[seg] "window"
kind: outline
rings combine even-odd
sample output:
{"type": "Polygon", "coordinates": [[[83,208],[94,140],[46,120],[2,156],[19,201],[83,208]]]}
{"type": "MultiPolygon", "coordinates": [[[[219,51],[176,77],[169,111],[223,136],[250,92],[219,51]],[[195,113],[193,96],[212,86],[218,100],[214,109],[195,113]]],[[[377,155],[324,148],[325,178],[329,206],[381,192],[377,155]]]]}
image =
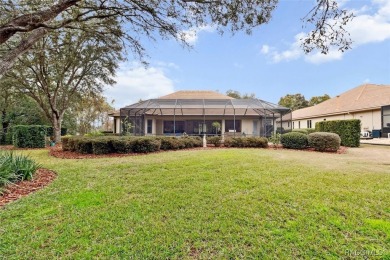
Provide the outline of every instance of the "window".
{"type": "Polygon", "coordinates": [[[235,122],[234,124],[234,120],[226,120],[225,123],[225,132],[229,132],[229,130],[234,130],[235,128],[236,132],[241,132],[241,120],[235,120],[235,122]]]}
{"type": "Polygon", "coordinates": [[[149,119],[147,121],[147,134],[152,134],[153,120],[149,119]]]}
{"type": "Polygon", "coordinates": [[[390,106],[386,106],[382,107],[382,124],[383,128],[390,128],[390,106]]]}
{"type": "Polygon", "coordinates": [[[312,120],[307,120],[307,128],[312,128],[312,120]]]}
{"type": "Polygon", "coordinates": [[[295,127],[295,122],[292,122],[292,129],[296,128],[295,127]]]}
{"type": "Polygon", "coordinates": [[[288,121],[287,126],[289,129],[290,125],[290,121],[288,121]]]}
{"type": "Polygon", "coordinates": [[[298,127],[300,130],[301,126],[300,127],[301,124],[300,123],[302,122],[298,121],[298,127]]]}
{"type": "Polygon", "coordinates": [[[164,121],[164,129],[163,133],[165,134],[170,133],[184,133],[185,131],[185,126],[184,121],[175,121],[177,122],[171,121],[164,121]]]}

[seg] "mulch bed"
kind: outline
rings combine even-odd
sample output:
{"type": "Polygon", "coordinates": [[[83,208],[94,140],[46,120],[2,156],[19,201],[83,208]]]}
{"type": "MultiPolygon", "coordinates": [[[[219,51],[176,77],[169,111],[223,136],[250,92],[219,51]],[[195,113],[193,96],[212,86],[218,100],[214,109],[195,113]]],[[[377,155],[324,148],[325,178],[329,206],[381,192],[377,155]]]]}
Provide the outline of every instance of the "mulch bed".
{"type": "Polygon", "coordinates": [[[24,181],[14,184],[7,186],[3,192],[0,196],[0,208],[9,203],[16,200],[28,195],[31,193],[41,189],[46,186],[53,181],[56,177],[56,173],[50,170],[41,168],[37,170],[32,180],[28,181],[24,181]]]}
{"type": "Polygon", "coordinates": [[[335,154],[345,154],[347,152],[348,148],[349,147],[342,146],[336,151],[338,152],[326,151],[323,152],[315,151],[314,148],[308,148],[300,150],[296,149],[287,149],[282,147],[284,146],[280,145],[276,147],[278,148],[275,148],[273,145],[269,145],[268,149],[281,150],[291,150],[295,151],[312,152],[326,153],[335,154]]]}
{"type": "MultiPolygon", "coordinates": [[[[54,147],[50,147],[50,151],[49,154],[54,157],[64,159],[85,159],[104,158],[119,157],[138,156],[142,156],[150,153],[129,153],[125,154],[117,153],[104,154],[100,155],[90,154],[83,154],[75,152],[67,151],[63,151],[61,145],[57,145],[54,147]]],[[[225,147],[221,147],[209,146],[205,148],[201,147],[185,149],[175,150],[170,150],[166,151],[162,150],[155,152],[153,152],[153,154],[158,153],[170,152],[188,150],[200,150],[221,149],[229,149],[225,147]]]]}
{"type": "MultiPolygon", "coordinates": [[[[91,154],[83,154],[75,152],[67,151],[63,151],[61,145],[57,145],[54,147],[49,147],[50,151],[49,154],[54,157],[64,159],[84,159],[105,158],[120,157],[137,156],[141,156],[146,154],[144,153],[131,153],[125,154],[115,153],[99,155],[91,154]]],[[[216,147],[212,145],[208,145],[206,148],[200,147],[187,149],[175,150],[171,150],[165,151],[161,150],[157,152],[152,152],[155,153],[172,152],[176,151],[191,150],[200,150],[223,149],[230,149],[222,146],[220,147],[216,147]]],[[[341,146],[336,153],[338,154],[343,154],[347,152],[347,147],[341,146]]],[[[300,150],[296,150],[294,151],[314,152],[318,152],[311,148],[300,150]]],[[[284,150],[286,149],[280,146],[276,150],[284,150]]],[[[267,149],[275,149],[271,144],[267,149]]],[[[327,153],[334,153],[336,152],[324,152],[327,153]]],[[[290,148],[285,150],[291,150],[290,148]]],[[[246,148],[241,148],[244,149],[246,148]]]]}

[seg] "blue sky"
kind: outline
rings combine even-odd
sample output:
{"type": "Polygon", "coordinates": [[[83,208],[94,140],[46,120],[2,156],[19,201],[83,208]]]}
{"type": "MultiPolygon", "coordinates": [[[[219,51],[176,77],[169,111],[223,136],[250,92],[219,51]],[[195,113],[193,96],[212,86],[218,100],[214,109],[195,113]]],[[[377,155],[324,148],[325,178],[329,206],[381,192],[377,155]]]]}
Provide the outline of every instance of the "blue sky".
{"type": "Polygon", "coordinates": [[[156,98],[180,90],[216,90],[224,94],[229,88],[243,93],[255,93],[257,98],[277,103],[281,97],[287,94],[301,93],[308,99],[313,96],[328,94],[332,97],[364,83],[383,84],[390,84],[390,0],[338,0],[345,8],[352,9],[356,17],[347,27],[354,43],[351,50],[344,53],[332,49],[328,55],[322,55],[316,52],[305,56],[299,45],[300,34],[307,32],[301,20],[313,6],[315,0],[281,0],[269,24],[261,26],[250,35],[239,33],[233,36],[226,32],[222,37],[212,27],[192,28],[188,33],[188,39],[193,45],[193,49],[188,50],[173,40],[158,40],[154,42],[143,41],[150,57],[147,61],[151,64],[146,69],[130,56],[126,63],[121,64],[116,76],[117,84],[104,92],[109,100],[115,100],[114,107],[119,108],[142,99],[156,98]]]}

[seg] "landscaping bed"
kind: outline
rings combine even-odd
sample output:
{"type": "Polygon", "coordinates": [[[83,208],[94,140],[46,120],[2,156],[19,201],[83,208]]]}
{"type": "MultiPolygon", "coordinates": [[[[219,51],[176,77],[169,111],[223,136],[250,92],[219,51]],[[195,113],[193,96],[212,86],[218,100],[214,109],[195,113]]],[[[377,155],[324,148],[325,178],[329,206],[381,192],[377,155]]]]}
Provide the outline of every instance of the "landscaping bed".
{"type": "Polygon", "coordinates": [[[50,183],[56,178],[56,174],[52,171],[44,168],[39,168],[35,174],[33,180],[26,180],[18,183],[12,184],[6,187],[0,196],[0,207],[2,207],[6,204],[21,198],[30,194],[31,193],[41,189],[46,186],[50,183]]]}

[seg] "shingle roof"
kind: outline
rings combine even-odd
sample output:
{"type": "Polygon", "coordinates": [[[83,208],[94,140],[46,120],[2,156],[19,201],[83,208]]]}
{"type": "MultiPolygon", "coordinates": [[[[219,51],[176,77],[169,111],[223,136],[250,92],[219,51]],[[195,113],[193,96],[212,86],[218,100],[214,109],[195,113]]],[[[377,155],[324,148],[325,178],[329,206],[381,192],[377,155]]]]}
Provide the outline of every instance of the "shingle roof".
{"type": "Polygon", "coordinates": [[[158,99],[233,99],[233,98],[214,91],[178,91],[161,97],[158,99]]]}
{"type": "Polygon", "coordinates": [[[297,110],[292,112],[292,116],[293,120],[307,118],[319,117],[323,116],[347,113],[349,112],[362,111],[366,110],[377,109],[385,105],[390,105],[390,85],[386,85],[364,84],[341,94],[333,98],[314,106],[297,110]]]}

